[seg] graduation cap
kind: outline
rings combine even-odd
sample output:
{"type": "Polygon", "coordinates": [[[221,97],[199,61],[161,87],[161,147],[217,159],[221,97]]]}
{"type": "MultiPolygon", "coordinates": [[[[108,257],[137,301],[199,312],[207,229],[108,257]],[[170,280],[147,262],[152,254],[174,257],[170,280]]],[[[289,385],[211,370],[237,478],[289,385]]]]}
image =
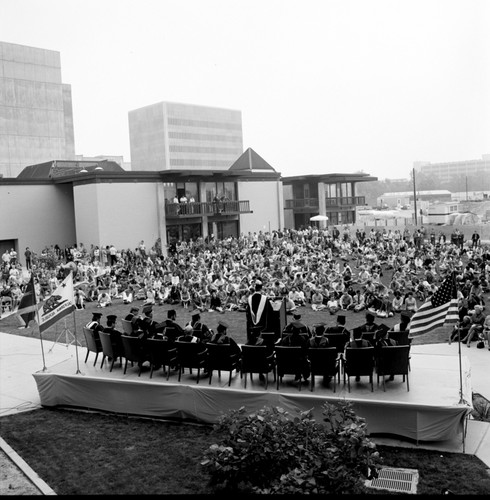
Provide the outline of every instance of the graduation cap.
{"type": "Polygon", "coordinates": [[[390,329],[390,327],[385,324],[380,324],[378,328],[376,329],[375,336],[377,338],[381,338],[385,336],[386,334],[390,329]]]}
{"type": "Polygon", "coordinates": [[[111,322],[111,323],[116,321],[117,317],[116,315],[107,315],[106,320],[107,318],[107,322],[111,322]]]}
{"type": "Polygon", "coordinates": [[[357,327],[353,328],[353,333],[354,339],[358,339],[361,338],[363,332],[363,328],[359,326],[360,327],[357,327]]]}
{"type": "Polygon", "coordinates": [[[150,313],[152,313],[153,308],[151,304],[150,304],[143,306],[142,312],[143,314],[148,315],[150,313]]]}
{"type": "Polygon", "coordinates": [[[94,320],[99,319],[102,317],[102,313],[98,312],[94,312],[92,313],[93,317],[92,319],[94,320]]]}
{"type": "Polygon", "coordinates": [[[413,312],[411,311],[401,311],[401,318],[402,318],[408,321],[410,320],[413,314],[413,312]]]}
{"type": "Polygon", "coordinates": [[[375,319],[375,315],[371,313],[367,312],[369,313],[366,313],[366,322],[371,323],[373,323],[375,319]]]}

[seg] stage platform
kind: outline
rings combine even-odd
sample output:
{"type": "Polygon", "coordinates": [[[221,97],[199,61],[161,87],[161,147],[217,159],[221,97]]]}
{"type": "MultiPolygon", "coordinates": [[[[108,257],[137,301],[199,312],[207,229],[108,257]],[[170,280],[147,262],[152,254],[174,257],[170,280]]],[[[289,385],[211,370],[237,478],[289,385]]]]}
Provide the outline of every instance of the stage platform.
{"type": "Polygon", "coordinates": [[[81,373],[77,373],[77,359],[68,359],[33,374],[39,392],[41,404],[46,407],[63,406],[158,418],[182,419],[214,424],[222,413],[244,406],[247,411],[254,411],[265,406],[280,406],[290,413],[312,409],[316,419],[322,419],[321,406],[326,401],[352,400],[357,415],[366,418],[368,434],[373,435],[392,435],[420,442],[434,442],[463,437],[466,419],[472,408],[471,371],[467,357],[462,357],[463,401],[460,401],[460,377],[458,356],[411,353],[410,391],[400,375],[394,381],[386,382],[386,392],[384,392],[381,378],[378,386],[375,373],[373,393],[367,377],[358,382],[351,378],[351,393],[342,378],[335,394],[332,384],[324,388],[320,377],[316,377],[314,391],[310,391],[309,381],[302,384],[301,391],[292,376],[285,376],[278,391],[270,374],[268,390],[255,374],[252,381],[248,377],[246,390],[240,375],[233,372],[232,384],[228,388],[228,372],[222,372],[220,380],[216,371],[210,385],[206,376],[197,384],[197,371],[183,374],[179,383],[177,371],[172,371],[168,382],[161,369],[149,379],[150,369],[145,369],[138,378],[138,368],[128,365],[127,373],[116,363],[112,372],[107,362],[100,369],[101,355],[93,367],[95,355],[91,352],[88,361],[84,363],[86,349],[79,349],[79,368],[81,373]]]}

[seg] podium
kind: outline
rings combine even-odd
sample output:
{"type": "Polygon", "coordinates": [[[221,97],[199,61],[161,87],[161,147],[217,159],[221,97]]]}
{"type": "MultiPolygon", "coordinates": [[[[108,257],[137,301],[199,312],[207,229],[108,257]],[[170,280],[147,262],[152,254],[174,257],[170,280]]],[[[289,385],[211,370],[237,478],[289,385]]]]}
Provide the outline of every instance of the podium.
{"type": "Polygon", "coordinates": [[[282,336],[282,333],[287,323],[286,307],[284,298],[276,301],[271,301],[272,309],[267,326],[267,331],[276,333],[276,339],[282,336]]]}

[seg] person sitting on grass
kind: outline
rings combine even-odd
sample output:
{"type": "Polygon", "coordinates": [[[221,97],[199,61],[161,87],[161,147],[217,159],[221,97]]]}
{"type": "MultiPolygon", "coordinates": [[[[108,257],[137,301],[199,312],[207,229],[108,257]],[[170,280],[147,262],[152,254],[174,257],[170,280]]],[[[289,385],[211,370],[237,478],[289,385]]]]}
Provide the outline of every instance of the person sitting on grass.
{"type": "Polygon", "coordinates": [[[483,326],[483,334],[485,340],[486,338],[487,342],[487,346],[489,351],[490,349],[490,314],[486,316],[483,326]]]}
{"type": "Polygon", "coordinates": [[[112,305],[112,301],[110,296],[107,292],[103,292],[99,295],[98,299],[98,303],[97,307],[106,307],[112,305]]]}
{"type": "Polygon", "coordinates": [[[399,313],[402,311],[404,304],[404,298],[399,290],[394,291],[394,297],[392,301],[392,310],[395,312],[399,313]]]}
{"type": "Polygon", "coordinates": [[[339,311],[340,307],[337,298],[336,292],[332,291],[327,302],[327,309],[331,315],[335,314],[339,311]]]}
{"type": "Polygon", "coordinates": [[[327,306],[323,303],[323,295],[319,289],[315,289],[311,297],[311,309],[314,311],[320,311],[325,310],[327,306]]]}
{"type": "Polygon", "coordinates": [[[471,316],[471,320],[472,324],[466,337],[461,342],[466,343],[468,348],[472,347],[471,346],[471,341],[474,339],[479,339],[479,335],[483,333],[483,325],[485,321],[485,317],[483,313],[483,306],[477,304],[473,313],[471,316]]]}
{"type": "Polygon", "coordinates": [[[220,313],[224,313],[225,312],[223,309],[222,305],[221,300],[218,295],[218,291],[214,288],[211,293],[210,304],[208,311],[211,312],[216,311],[220,313]]]}
{"type": "Polygon", "coordinates": [[[339,302],[340,308],[343,310],[353,310],[354,307],[353,298],[348,292],[346,289],[341,296],[339,302]]]}
{"type": "Polygon", "coordinates": [[[123,303],[125,304],[129,304],[132,303],[133,299],[133,290],[132,286],[130,286],[122,292],[123,303]]]}
{"type": "Polygon", "coordinates": [[[467,338],[470,329],[472,324],[470,316],[465,315],[462,320],[458,320],[454,326],[450,336],[450,341],[457,341],[458,339],[462,340],[467,338]]]}

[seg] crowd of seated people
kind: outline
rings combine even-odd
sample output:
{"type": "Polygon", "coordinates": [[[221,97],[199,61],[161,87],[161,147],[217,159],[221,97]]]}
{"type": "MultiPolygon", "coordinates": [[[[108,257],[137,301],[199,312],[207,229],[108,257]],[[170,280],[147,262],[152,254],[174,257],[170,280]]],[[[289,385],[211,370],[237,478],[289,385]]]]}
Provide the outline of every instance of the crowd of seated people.
{"type": "MultiPolygon", "coordinates": [[[[43,250],[39,255],[33,254],[31,271],[35,275],[36,293],[40,301],[49,296],[70,269],[74,272],[75,289],[79,291],[77,308],[92,300],[104,308],[116,299],[121,299],[127,304],[141,301],[142,305],[180,307],[225,314],[229,311],[246,311],[248,297],[253,293],[252,283],[259,276],[264,284],[263,291],[270,298],[284,300],[288,314],[305,307],[319,311],[325,310],[334,315],[349,311],[358,312],[367,311],[378,317],[388,317],[406,310],[413,312],[436,291],[442,280],[452,271],[456,273],[461,304],[472,312],[477,304],[485,308],[484,294],[489,292],[490,266],[490,248],[485,245],[476,246],[456,244],[449,240],[422,238],[420,229],[355,231],[344,228],[343,233],[335,236],[333,230],[308,229],[251,233],[219,240],[213,236],[174,244],[164,257],[159,241],[149,249],[142,241],[133,249],[117,249],[112,245],[86,247],[82,244],[66,247],[63,252],[58,245],[43,250]],[[383,276],[389,269],[392,276],[389,282],[383,282],[383,276]]],[[[17,264],[3,262],[0,295],[12,297],[16,303],[28,280],[28,274],[17,264]]]]}

